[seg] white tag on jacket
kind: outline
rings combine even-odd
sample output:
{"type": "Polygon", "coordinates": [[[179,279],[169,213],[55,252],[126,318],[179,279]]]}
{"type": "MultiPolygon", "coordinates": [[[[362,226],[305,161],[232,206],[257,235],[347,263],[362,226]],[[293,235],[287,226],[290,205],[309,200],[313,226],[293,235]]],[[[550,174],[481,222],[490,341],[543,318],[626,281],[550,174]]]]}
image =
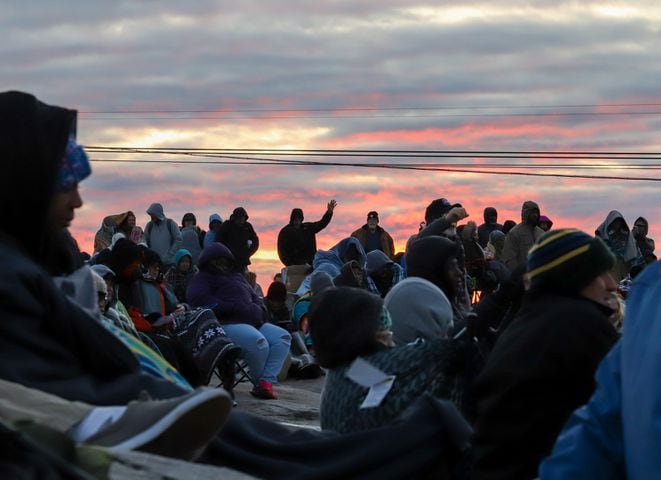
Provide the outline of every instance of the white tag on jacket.
{"type": "Polygon", "coordinates": [[[346,373],[347,378],[360,385],[369,389],[368,394],[359,408],[371,408],[378,407],[392,387],[396,377],[393,375],[389,375],[375,367],[365,360],[359,357],[351,365],[346,373]]]}

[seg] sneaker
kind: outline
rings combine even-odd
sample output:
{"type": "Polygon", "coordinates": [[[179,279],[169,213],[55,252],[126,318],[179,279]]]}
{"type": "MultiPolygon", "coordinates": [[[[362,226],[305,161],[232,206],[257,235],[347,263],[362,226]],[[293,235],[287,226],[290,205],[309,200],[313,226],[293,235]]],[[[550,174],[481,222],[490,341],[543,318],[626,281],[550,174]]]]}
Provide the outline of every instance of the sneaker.
{"type": "Polygon", "coordinates": [[[112,451],[120,451],[138,450],[169,457],[191,460],[197,457],[208,443],[220,430],[226,421],[232,406],[231,396],[224,389],[199,388],[189,394],[166,400],[135,401],[128,404],[123,415],[115,421],[92,436],[85,442],[105,447],[112,451]]]}
{"type": "Polygon", "coordinates": [[[254,387],[250,392],[254,397],[262,399],[277,399],[277,397],[273,391],[272,383],[265,380],[260,380],[254,387]]]}

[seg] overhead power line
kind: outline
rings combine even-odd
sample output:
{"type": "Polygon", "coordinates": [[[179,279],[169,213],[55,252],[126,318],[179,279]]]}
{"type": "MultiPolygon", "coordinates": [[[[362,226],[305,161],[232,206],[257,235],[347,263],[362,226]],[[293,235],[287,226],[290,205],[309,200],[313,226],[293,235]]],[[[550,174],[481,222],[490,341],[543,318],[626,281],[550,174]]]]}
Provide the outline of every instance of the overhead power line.
{"type": "MultiPolygon", "coordinates": [[[[549,177],[603,180],[634,181],[644,181],[661,182],[661,178],[645,177],[631,177],[607,175],[568,174],[554,173],[510,171],[497,171],[486,169],[481,165],[467,165],[462,168],[451,167],[441,164],[428,165],[368,163],[298,160],[287,160],[267,158],[260,158],[226,155],[218,155],[214,158],[223,158],[225,161],[215,160],[150,160],[92,159],[97,162],[106,162],[141,163],[210,165],[238,165],[242,166],[253,165],[273,165],[294,167],[309,166],[394,169],[399,170],[438,171],[454,173],[464,173],[496,175],[549,177]]],[[[208,156],[204,154],[192,154],[192,156],[208,156]]]]}
{"type": "Polygon", "coordinates": [[[328,107],[290,108],[284,107],[250,108],[230,108],[220,107],[216,109],[138,109],[112,110],[81,110],[78,114],[133,114],[156,113],[244,113],[271,112],[364,112],[371,111],[375,112],[386,111],[425,111],[448,110],[460,110],[521,109],[580,108],[612,108],[635,107],[660,107],[661,103],[640,102],[640,103],[581,104],[531,105],[508,105],[454,106],[449,105],[420,107],[416,106],[390,107],[328,107]]]}
{"type": "Polygon", "coordinates": [[[534,105],[476,105],[454,106],[450,105],[432,106],[372,107],[284,107],[279,106],[262,108],[246,107],[207,109],[149,109],[85,110],[78,112],[88,120],[215,120],[330,119],[447,118],[530,117],[587,117],[622,116],[661,116],[661,103],[645,102],[632,102],[630,103],[534,105]]]}

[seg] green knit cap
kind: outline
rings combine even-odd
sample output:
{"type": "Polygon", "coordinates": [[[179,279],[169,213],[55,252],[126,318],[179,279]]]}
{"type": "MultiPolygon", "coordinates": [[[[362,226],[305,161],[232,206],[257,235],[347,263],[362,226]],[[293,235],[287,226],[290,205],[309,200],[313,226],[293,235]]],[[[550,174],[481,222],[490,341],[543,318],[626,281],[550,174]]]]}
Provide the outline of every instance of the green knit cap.
{"type": "Polygon", "coordinates": [[[596,277],[611,270],[615,262],[615,258],[603,241],[597,237],[593,237],[577,229],[559,229],[549,231],[542,235],[529,251],[527,265],[527,275],[530,281],[530,289],[546,289],[571,293],[577,293],[590,283],[596,277]]]}

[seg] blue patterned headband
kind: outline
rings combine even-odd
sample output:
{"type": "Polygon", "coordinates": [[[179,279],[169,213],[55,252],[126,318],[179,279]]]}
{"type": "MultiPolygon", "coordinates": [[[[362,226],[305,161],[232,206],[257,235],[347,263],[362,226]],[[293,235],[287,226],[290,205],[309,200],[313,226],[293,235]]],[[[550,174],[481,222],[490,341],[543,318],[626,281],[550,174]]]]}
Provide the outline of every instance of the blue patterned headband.
{"type": "Polygon", "coordinates": [[[80,182],[86,178],[91,174],[91,166],[87,155],[81,145],[77,144],[73,135],[70,135],[68,139],[65,153],[62,164],[58,173],[57,186],[59,191],[67,191],[74,187],[80,182]]]}

